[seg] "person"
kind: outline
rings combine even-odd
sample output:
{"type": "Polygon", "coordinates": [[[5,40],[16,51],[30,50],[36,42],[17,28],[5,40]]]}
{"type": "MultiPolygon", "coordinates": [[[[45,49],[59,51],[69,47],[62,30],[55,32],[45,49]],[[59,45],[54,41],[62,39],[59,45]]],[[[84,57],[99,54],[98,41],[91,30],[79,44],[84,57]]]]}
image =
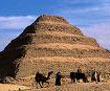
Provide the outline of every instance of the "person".
{"type": "Polygon", "coordinates": [[[61,72],[57,72],[56,76],[55,85],[57,86],[61,86],[61,79],[62,77],[61,72]]]}
{"type": "Polygon", "coordinates": [[[100,82],[100,77],[101,73],[96,71],[95,70],[92,74],[91,79],[93,83],[95,80],[96,83],[100,82]]]}
{"type": "Polygon", "coordinates": [[[78,73],[82,73],[82,69],[80,68],[78,68],[77,71],[78,73]]]}

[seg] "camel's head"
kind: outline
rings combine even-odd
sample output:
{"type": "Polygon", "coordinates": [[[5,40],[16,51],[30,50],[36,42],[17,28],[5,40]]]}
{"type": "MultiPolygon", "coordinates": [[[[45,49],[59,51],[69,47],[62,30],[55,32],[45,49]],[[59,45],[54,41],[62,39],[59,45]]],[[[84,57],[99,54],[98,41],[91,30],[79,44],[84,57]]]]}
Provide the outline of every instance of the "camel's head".
{"type": "Polygon", "coordinates": [[[54,72],[52,71],[51,71],[47,74],[50,75],[54,72]]]}
{"type": "Polygon", "coordinates": [[[50,79],[51,74],[52,76],[53,71],[52,71],[48,72],[47,80],[48,79],[50,79]]]}

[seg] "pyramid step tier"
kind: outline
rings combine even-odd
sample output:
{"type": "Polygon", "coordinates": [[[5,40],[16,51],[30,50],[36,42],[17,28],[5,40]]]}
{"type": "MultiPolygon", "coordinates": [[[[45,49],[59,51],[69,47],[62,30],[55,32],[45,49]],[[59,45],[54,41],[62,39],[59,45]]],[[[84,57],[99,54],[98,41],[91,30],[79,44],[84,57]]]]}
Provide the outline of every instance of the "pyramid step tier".
{"type": "Polygon", "coordinates": [[[58,43],[56,42],[61,43],[65,43],[78,44],[83,44],[88,45],[99,46],[96,42],[96,40],[95,39],[82,36],[72,35],[74,36],[61,36],[49,34],[39,34],[41,33],[34,35],[29,35],[31,36],[35,36],[33,40],[34,42],[37,41],[35,42],[39,44],[40,43],[56,43],[54,42],[58,43]]]}
{"type": "Polygon", "coordinates": [[[75,26],[69,25],[53,24],[54,23],[50,24],[52,23],[35,23],[37,24],[33,24],[29,26],[24,30],[23,35],[25,35],[27,33],[36,33],[40,31],[53,31],[60,32],[58,31],[62,32],[71,33],[72,34],[83,35],[80,30],[81,29],[76,28],[75,26]]]}
{"type": "MultiPolygon", "coordinates": [[[[71,37],[75,37],[73,36],[78,37],[86,37],[82,35],[73,34],[59,31],[60,32],[52,31],[39,31],[36,33],[26,34],[29,35],[33,35],[33,37],[36,37],[38,35],[49,35],[62,37],[66,36],[71,37]]],[[[87,36],[87,38],[88,38],[88,37],[87,36]]]]}
{"type": "Polygon", "coordinates": [[[84,49],[89,51],[91,49],[96,50],[100,50],[102,48],[88,45],[84,45],[80,44],[79,46],[79,44],[75,44],[63,43],[46,43],[42,44],[34,44],[30,46],[35,46],[37,48],[45,48],[58,49],[64,49],[65,50],[66,49],[71,50],[76,49],[80,49],[84,50],[84,49]]]}
{"type": "Polygon", "coordinates": [[[26,50],[29,50],[25,53],[30,57],[42,57],[47,56],[52,57],[56,56],[69,57],[73,57],[77,58],[80,57],[78,58],[92,57],[102,57],[107,58],[105,57],[110,57],[109,53],[105,50],[101,49],[99,50],[95,49],[91,49],[87,50],[89,49],[74,48],[72,50],[68,49],[52,48],[51,47],[49,48],[45,47],[39,48],[36,46],[37,47],[28,46],[27,45],[26,50]]]}
{"type": "Polygon", "coordinates": [[[59,45],[58,43],[52,44],[51,42],[50,46],[47,44],[30,45],[30,46],[28,45],[27,47],[26,45],[21,47],[9,50],[4,51],[0,53],[0,60],[6,60],[7,62],[3,61],[0,62],[6,63],[9,61],[9,62],[12,61],[17,58],[20,58],[26,55],[30,57],[40,57],[47,56],[52,57],[56,56],[61,57],[59,56],[64,57],[64,56],[67,57],[83,58],[90,57],[99,57],[110,58],[110,56],[107,50],[101,49],[100,48],[91,46],[83,45],[73,44],[75,45],[67,44],[63,44],[59,45]]]}
{"type": "Polygon", "coordinates": [[[57,32],[53,33],[55,32],[43,32],[45,33],[40,32],[36,34],[28,34],[22,37],[17,38],[17,39],[12,41],[11,44],[10,44],[4,49],[10,49],[14,47],[15,48],[19,46],[31,44],[37,43],[35,44],[48,43],[63,43],[76,44],[80,44],[89,45],[97,47],[99,47],[99,45],[97,44],[95,39],[86,37],[73,34],[70,34],[61,32],[56,33],[57,32]],[[60,33],[62,34],[60,37],[60,33]]]}
{"type": "Polygon", "coordinates": [[[85,58],[81,58],[67,57],[61,57],[56,56],[52,57],[39,57],[33,58],[32,62],[36,60],[42,60],[50,62],[60,62],[58,63],[62,62],[66,63],[65,62],[69,63],[74,62],[82,63],[83,65],[83,63],[94,62],[100,62],[98,61],[103,62],[110,62],[109,58],[97,57],[89,57],[91,58],[87,57],[85,58]]]}

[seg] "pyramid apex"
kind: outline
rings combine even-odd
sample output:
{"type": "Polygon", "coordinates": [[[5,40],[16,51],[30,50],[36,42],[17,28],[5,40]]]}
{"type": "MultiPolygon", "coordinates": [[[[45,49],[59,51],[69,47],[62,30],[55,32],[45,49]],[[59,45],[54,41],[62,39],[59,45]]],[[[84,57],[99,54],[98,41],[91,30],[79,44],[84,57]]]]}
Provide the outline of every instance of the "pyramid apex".
{"type": "Polygon", "coordinates": [[[69,24],[69,22],[61,16],[55,15],[41,14],[43,15],[39,16],[35,22],[53,22],[56,23],[54,22],[59,23],[69,24]]]}

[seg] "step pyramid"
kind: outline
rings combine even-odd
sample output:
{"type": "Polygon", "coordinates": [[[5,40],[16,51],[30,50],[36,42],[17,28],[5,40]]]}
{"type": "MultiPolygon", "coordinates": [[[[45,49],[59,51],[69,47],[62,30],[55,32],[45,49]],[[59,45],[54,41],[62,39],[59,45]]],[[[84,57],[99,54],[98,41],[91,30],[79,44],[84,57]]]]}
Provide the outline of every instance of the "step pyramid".
{"type": "MultiPolygon", "coordinates": [[[[93,69],[97,70],[101,72],[105,78],[109,77],[110,67],[109,68],[110,62],[110,51],[103,48],[99,46],[99,45],[94,38],[86,37],[80,30],[80,29],[71,24],[61,16],[49,15],[42,15],[36,19],[35,22],[30,25],[15,39],[11,41],[1,53],[0,51],[0,73],[1,77],[12,77],[18,81],[15,82],[17,83],[22,81],[20,80],[27,77],[34,75],[37,71],[41,71],[46,73],[51,70],[55,72],[60,71],[65,75],[69,74],[69,72],[74,70],[79,67],[81,67],[85,72],[91,69],[93,69]]],[[[22,83],[25,84],[25,83],[26,82],[22,83]]]]}

